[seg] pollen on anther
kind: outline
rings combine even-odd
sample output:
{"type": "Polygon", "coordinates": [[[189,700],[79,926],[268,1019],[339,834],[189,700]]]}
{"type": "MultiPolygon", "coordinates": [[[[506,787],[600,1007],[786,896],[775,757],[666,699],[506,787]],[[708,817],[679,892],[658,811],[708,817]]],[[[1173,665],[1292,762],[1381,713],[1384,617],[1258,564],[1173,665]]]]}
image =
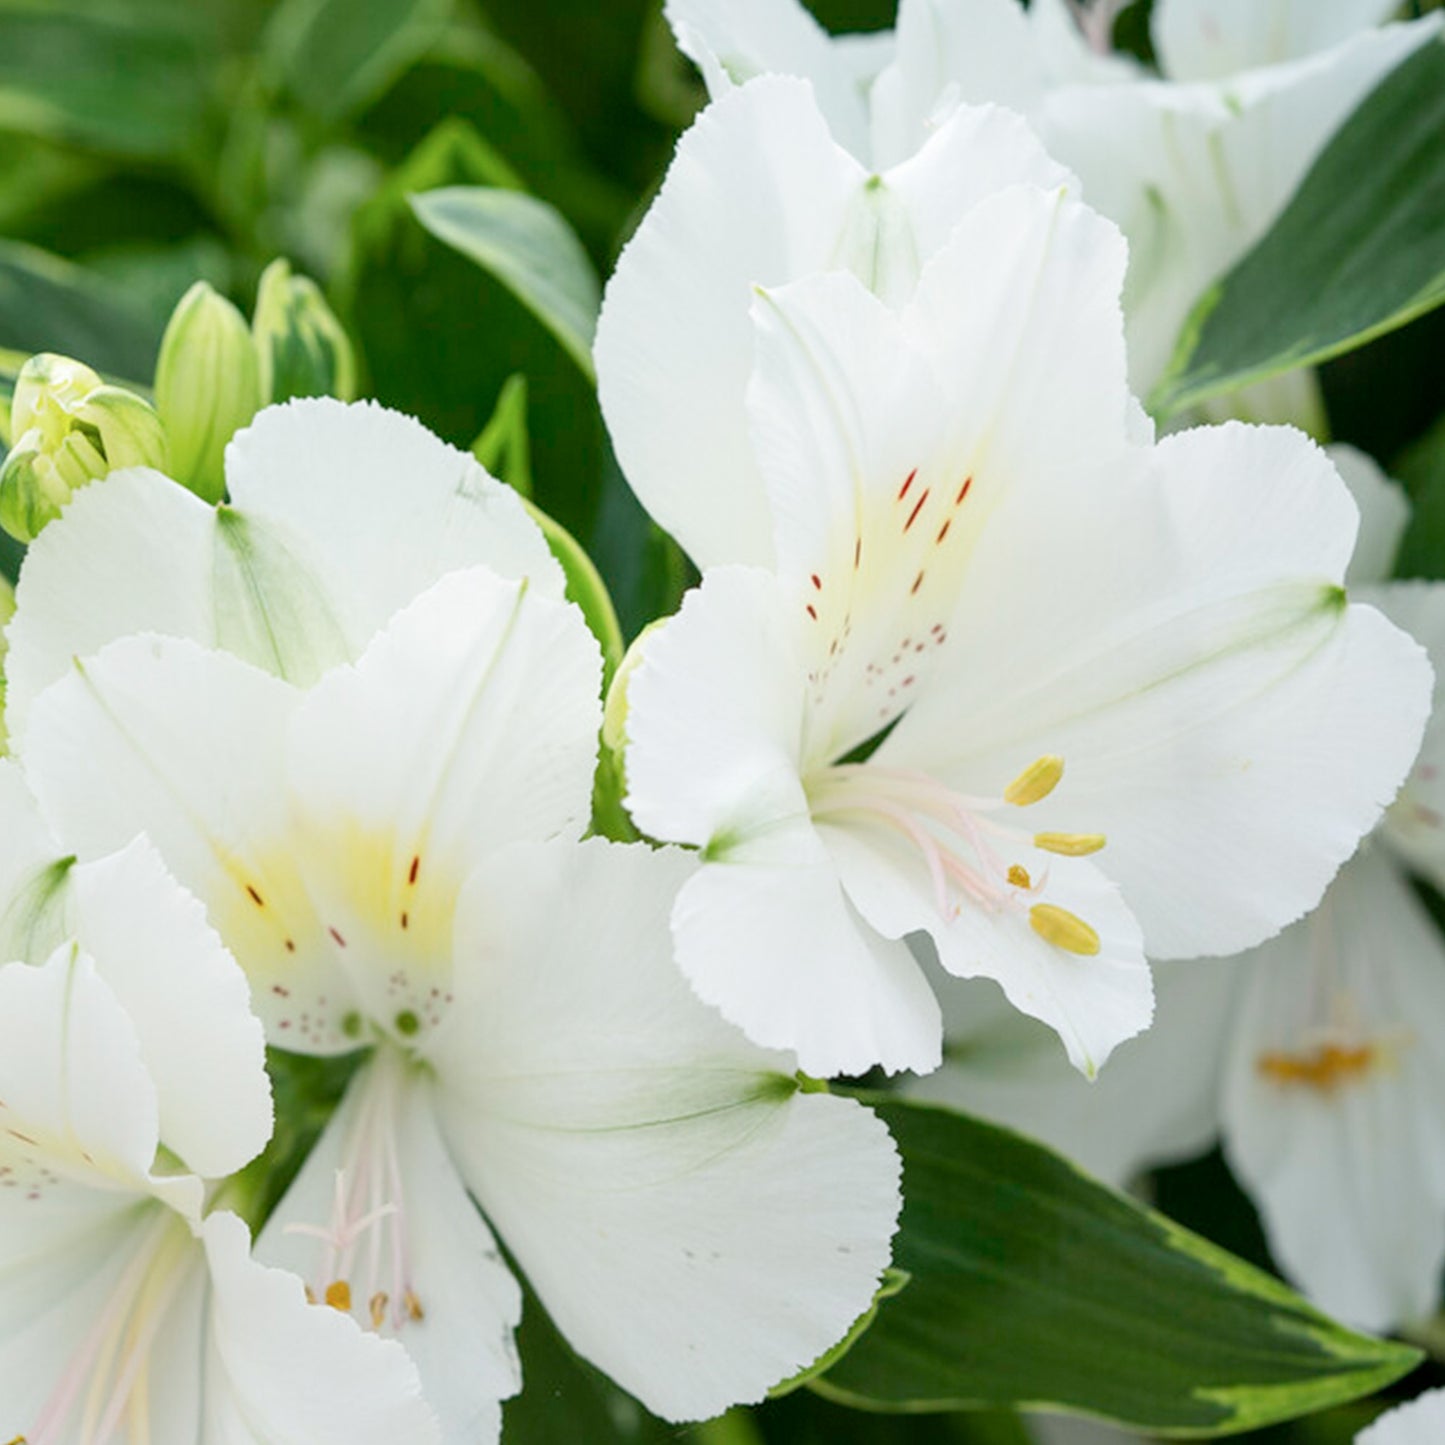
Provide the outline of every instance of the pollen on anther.
{"type": "Polygon", "coordinates": [[[1342,1083],[1366,1074],[1377,1060],[1376,1048],[1371,1045],[1347,1046],[1334,1043],[1325,1043],[1308,1053],[1265,1052],[1257,1061],[1258,1072],[1273,1082],[1285,1086],[1302,1085],[1322,1093],[1331,1093],[1342,1083]]]}
{"type": "Polygon", "coordinates": [[[386,1292],[378,1291],[372,1295],[369,1301],[369,1315],[373,1329],[379,1329],[384,1320],[389,1298],[386,1292]]]}
{"type": "Polygon", "coordinates": [[[1024,889],[1030,889],[1032,885],[1031,877],[1027,869],[1021,865],[1016,863],[1009,866],[1007,873],[1007,880],[1012,886],[1024,889]]]}
{"type": "Polygon", "coordinates": [[[425,1318],[425,1312],[421,1302],[418,1297],[412,1289],[407,1288],[404,1294],[404,1303],[408,1317],[411,1321],[418,1322],[425,1318]]]}
{"type": "Polygon", "coordinates": [[[1068,910],[1053,904],[1036,904],[1029,911],[1030,927],[1046,942],[1067,952],[1083,956],[1094,956],[1100,952],[1101,944],[1098,933],[1086,922],[1068,910]]]}
{"type": "Polygon", "coordinates": [[[325,1303],[329,1306],[342,1312],[350,1312],[352,1303],[350,1283],[343,1279],[338,1279],[327,1285],[325,1293],[325,1303]]]}

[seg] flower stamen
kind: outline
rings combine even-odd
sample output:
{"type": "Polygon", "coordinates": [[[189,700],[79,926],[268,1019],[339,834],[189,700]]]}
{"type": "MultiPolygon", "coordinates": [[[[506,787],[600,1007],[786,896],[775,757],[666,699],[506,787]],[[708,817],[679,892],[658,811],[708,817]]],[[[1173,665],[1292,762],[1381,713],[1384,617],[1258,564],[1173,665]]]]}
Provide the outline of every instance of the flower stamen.
{"type": "Polygon", "coordinates": [[[1012,805],[1022,807],[1037,803],[1051,794],[1062,778],[1064,765],[1062,758],[1055,755],[1044,755],[1032,762],[1005,788],[1003,795],[1004,801],[1012,805]]]}
{"type": "Polygon", "coordinates": [[[1100,952],[1101,942],[1097,931],[1079,917],[1068,910],[1053,904],[1041,903],[1030,907],[1029,922],[1035,933],[1052,945],[1079,956],[1094,956],[1100,952]]]}

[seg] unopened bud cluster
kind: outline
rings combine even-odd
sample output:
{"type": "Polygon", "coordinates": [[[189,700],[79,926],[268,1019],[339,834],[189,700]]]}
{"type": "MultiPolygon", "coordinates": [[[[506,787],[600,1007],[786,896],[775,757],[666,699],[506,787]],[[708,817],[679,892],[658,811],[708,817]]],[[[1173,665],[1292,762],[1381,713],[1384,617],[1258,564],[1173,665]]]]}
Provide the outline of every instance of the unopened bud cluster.
{"type": "Polygon", "coordinates": [[[0,470],[0,527],[21,542],[31,542],[60,512],[75,491],[117,469],[144,465],[164,472],[208,502],[219,502],[224,492],[223,454],[231,437],[265,405],[298,396],[331,395],[350,400],[356,389],[356,363],[347,337],[313,281],[293,275],[287,262],[278,259],[262,274],[253,324],[206,282],[195,282],[175,308],[162,339],[154,383],[154,405],[133,391],[107,383],[85,363],[47,352],[29,358],[18,376],[11,405],[10,450],[0,470]]]}

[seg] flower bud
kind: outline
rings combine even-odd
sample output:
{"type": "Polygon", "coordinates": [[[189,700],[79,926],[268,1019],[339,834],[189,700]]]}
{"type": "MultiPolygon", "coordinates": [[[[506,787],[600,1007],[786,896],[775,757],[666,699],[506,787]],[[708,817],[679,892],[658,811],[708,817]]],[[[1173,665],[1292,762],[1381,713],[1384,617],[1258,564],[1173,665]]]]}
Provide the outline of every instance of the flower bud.
{"type": "Polygon", "coordinates": [[[162,340],[155,382],[156,404],[170,443],[172,476],[206,501],[218,502],[224,493],[224,450],[232,435],[251,420],[261,403],[258,363],[250,332],[239,310],[205,282],[196,282],[182,298],[171,317],[162,340]]]}
{"type": "Polygon", "coordinates": [[[11,409],[13,446],[0,471],[0,526],[19,540],[29,542],[59,513],[74,491],[118,468],[135,466],[168,467],[168,449],[164,430],[154,409],[139,396],[102,382],[99,376],[81,362],[44,352],[27,360],[17,379],[11,409]]]}
{"type": "Polygon", "coordinates": [[[345,401],[354,398],[356,385],[355,360],[349,339],[315,283],[307,277],[293,275],[286,259],[278,258],[267,267],[260,280],[252,329],[258,359],[260,392],[263,403],[274,403],[300,396],[333,396],[345,401]]]}

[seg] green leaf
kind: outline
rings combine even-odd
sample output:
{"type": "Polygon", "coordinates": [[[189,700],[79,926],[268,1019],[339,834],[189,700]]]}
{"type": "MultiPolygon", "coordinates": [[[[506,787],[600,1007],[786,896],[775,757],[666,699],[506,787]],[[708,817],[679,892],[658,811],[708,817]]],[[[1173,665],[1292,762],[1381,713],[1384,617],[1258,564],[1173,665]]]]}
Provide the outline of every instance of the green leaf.
{"type": "Polygon", "coordinates": [[[103,153],[152,160],[177,160],[195,151],[206,103],[202,37],[184,3],[106,3],[102,0],[53,0],[44,4],[5,0],[0,5],[0,128],[65,142],[103,153]]]}
{"type": "Polygon", "coordinates": [[[601,290],[587,252],[560,214],[548,204],[521,192],[494,188],[457,186],[431,191],[411,198],[417,217],[432,234],[471,259],[502,282],[548,327],[590,380],[595,380],[591,352],[601,290]]]}
{"type": "Polygon", "coordinates": [[[1420,1359],[1416,1350],[1356,1335],[1329,1320],[1272,1277],[1093,1181],[1061,1157],[1015,1134],[957,1114],[880,1095],[865,1095],[891,1129],[904,1159],[904,1206],[894,1263],[912,1276],[907,1290],[881,1306],[877,1321],[845,1358],[812,1387],[838,1402],[885,1412],[1008,1406],[1067,1410],[1170,1436],[1212,1436],[1257,1428],[1371,1393],[1401,1376],[1420,1359]]]}
{"type": "Polygon", "coordinates": [[[142,385],[151,378],[162,330],[151,318],[134,312],[95,276],[43,251],[18,243],[0,241],[0,349],[28,354],[50,350],[82,361],[100,372],[142,385]]]}
{"type": "Polygon", "coordinates": [[[1201,298],[1184,328],[1175,361],[1151,398],[1151,409],[1165,417],[1237,387],[1346,352],[1445,302],[1445,37],[1425,44],[1384,80],[1335,134],[1272,229],[1227,275],[1201,298]]]}
{"type": "Polygon", "coordinates": [[[353,114],[378,97],[427,50],[447,22],[453,0],[284,0],[265,35],[267,55],[296,99],[321,120],[331,123],[353,114]]]}

